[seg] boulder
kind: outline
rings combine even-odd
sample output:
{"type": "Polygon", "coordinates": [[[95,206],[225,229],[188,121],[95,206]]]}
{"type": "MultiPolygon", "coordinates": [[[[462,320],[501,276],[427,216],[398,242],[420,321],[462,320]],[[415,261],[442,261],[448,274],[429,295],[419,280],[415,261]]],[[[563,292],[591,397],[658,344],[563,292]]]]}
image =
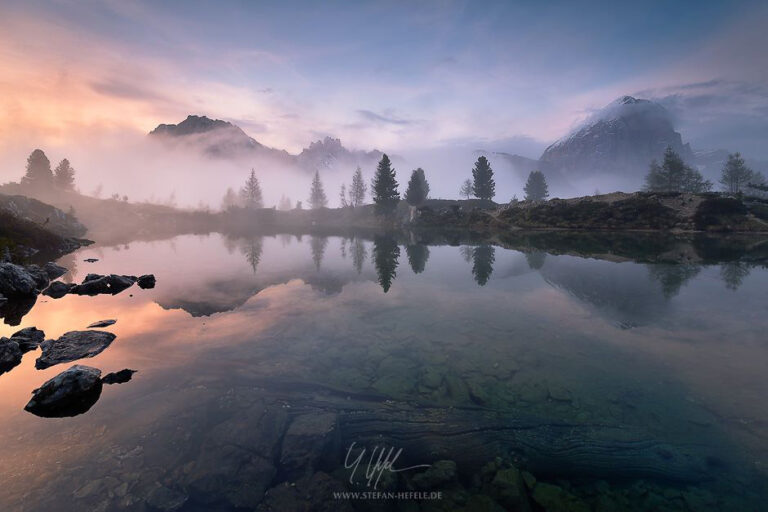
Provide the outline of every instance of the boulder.
{"type": "Polygon", "coordinates": [[[43,266],[43,270],[45,271],[47,275],[49,280],[53,280],[57,279],[67,273],[69,271],[64,267],[60,266],[52,262],[49,262],[43,266]]]}
{"type": "Polygon", "coordinates": [[[25,353],[35,349],[44,341],[45,335],[43,331],[33,327],[28,327],[14,333],[10,339],[16,342],[23,353],[25,353]]]}
{"type": "Polygon", "coordinates": [[[68,294],[76,285],[59,281],[53,281],[42,293],[42,294],[50,297],[56,299],[60,298],[68,294]]]}
{"type": "Polygon", "coordinates": [[[88,274],[82,283],[73,287],[69,292],[78,295],[89,295],[110,294],[115,295],[123,291],[133,285],[137,279],[135,276],[128,276],[111,274],[104,276],[96,274],[88,274]]]}
{"type": "Polygon", "coordinates": [[[105,319],[107,320],[103,320],[95,322],[86,327],[88,328],[102,328],[110,326],[115,324],[118,321],[115,319],[105,319]]]}
{"type": "Polygon", "coordinates": [[[136,373],[136,370],[128,369],[124,369],[117,372],[110,373],[105,376],[101,381],[105,384],[121,384],[127,382],[131,380],[133,374],[136,373]]]}
{"type": "Polygon", "coordinates": [[[75,365],[45,382],[40,388],[33,391],[33,397],[25,407],[26,411],[41,417],[66,417],[73,416],[87,412],[98,400],[102,391],[101,370],[87,366],[75,365]]]}
{"type": "Polygon", "coordinates": [[[18,344],[14,341],[4,337],[0,338],[0,374],[7,372],[19,364],[22,359],[22,352],[18,344]]]}
{"type": "Polygon", "coordinates": [[[140,288],[145,289],[151,289],[155,287],[156,283],[156,279],[154,275],[149,274],[147,275],[143,275],[138,278],[137,283],[140,288]]]}
{"type": "Polygon", "coordinates": [[[28,265],[25,269],[35,282],[36,290],[42,290],[46,288],[50,282],[47,272],[41,267],[37,265],[28,265]]]}
{"type": "Polygon", "coordinates": [[[24,267],[11,263],[0,263],[0,294],[6,297],[25,296],[36,295],[37,283],[33,277],[24,267]]]}
{"type": "Polygon", "coordinates": [[[40,345],[43,353],[36,361],[36,369],[44,369],[62,363],[69,362],[84,358],[90,358],[96,356],[109,346],[116,337],[113,333],[102,331],[72,331],[66,333],[56,340],[46,340],[40,345]]]}

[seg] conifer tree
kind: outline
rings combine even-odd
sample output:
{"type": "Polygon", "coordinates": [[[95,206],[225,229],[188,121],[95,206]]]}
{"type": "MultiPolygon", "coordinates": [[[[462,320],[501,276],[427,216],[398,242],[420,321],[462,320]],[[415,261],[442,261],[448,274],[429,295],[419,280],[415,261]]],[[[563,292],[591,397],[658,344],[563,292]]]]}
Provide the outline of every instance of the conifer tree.
{"type": "Polygon", "coordinates": [[[263,208],[263,200],[262,193],[258,179],[255,175],[255,171],[252,169],[249,177],[241,191],[243,206],[248,209],[256,209],[263,208]]]}
{"type": "Polygon", "coordinates": [[[649,172],[646,176],[646,190],[657,192],[685,192],[696,193],[705,192],[712,189],[712,183],[705,179],[700,172],[685,164],[682,158],[670,147],[666,148],[661,166],[655,160],[651,162],[649,172]]]}
{"type": "Polygon", "coordinates": [[[749,184],[755,180],[755,175],[754,171],[745,165],[745,161],[738,152],[733,154],[728,154],[728,159],[722,170],[721,177],[719,181],[722,186],[724,191],[732,193],[741,193],[749,184]]]}
{"type": "Polygon", "coordinates": [[[309,201],[310,207],[312,209],[318,209],[326,207],[328,201],[317,170],[312,182],[309,201]]]}
{"type": "Polygon", "coordinates": [[[27,160],[26,172],[21,181],[21,184],[36,187],[50,187],[53,183],[53,175],[49,160],[43,151],[39,149],[35,149],[30,155],[27,160]]]}
{"type": "Polygon", "coordinates": [[[349,193],[350,197],[350,205],[353,207],[361,206],[364,202],[367,191],[367,186],[364,181],[361,168],[358,166],[353,176],[349,193]]]}
{"type": "Polygon", "coordinates": [[[524,188],[526,200],[536,202],[545,200],[549,196],[548,187],[544,174],[540,171],[532,171],[529,175],[527,182],[524,188]]]}
{"type": "Polygon", "coordinates": [[[378,164],[376,172],[372,184],[372,192],[375,205],[375,210],[377,215],[390,215],[395,211],[400,199],[397,189],[398,185],[396,178],[395,170],[392,168],[390,159],[384,154],[378,164]]]}
{"type": "Polygon", "coordinates": [[[350,205],[347,199],[346,185],[342,184],[341,186],[339,198],[339,206],[342,208],[346,208],[350,205]]]}
{"type": "Polygon", "coordinates": [[[57,187],[63,190],[70,191],[74,190],[74,181],[75,171],[71,166],[69,161],[65,158],[59,163],[54,171],[54,182],[57,187]]]}
{"type": "Polygon", "coordinates": [[[429,185],[426,179],[425,174],[423,169],[419,168],[412,172],[404,198],[410,206],[419,206],[427,199],[429,192],[429,185]]]}
{"type": "Polygon", "coordinates": [[[472,172],[473,176],[473,192],[476,198],[487,200],[491,200],[495,195],[495,182],[493,178],[493,171],[488,160],[485,156],[480,156],[476,162],[472,172]]]}

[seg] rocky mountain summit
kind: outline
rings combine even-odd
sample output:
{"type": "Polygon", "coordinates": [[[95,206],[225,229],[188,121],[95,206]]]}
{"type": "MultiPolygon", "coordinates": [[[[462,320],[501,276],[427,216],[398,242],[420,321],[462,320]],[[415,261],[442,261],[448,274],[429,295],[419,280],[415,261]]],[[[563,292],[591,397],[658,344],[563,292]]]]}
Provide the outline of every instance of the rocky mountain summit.
{"type": "Polygon", "coordinates": [[[265,159],[270,163],[293,167],[311,172],[336,167],[347,169],[360,165],[369,167],[378,161],[383,153],[377,150],[370,151],[350,150],[343,146],[340,139],[329,137],[313,142],[296,156],[284,150],[267,147],[248,135],[238,126],[226,121],[190,114],[185,120],[177,124],[160,124],[148,134],[153,138],[174,145],[184,144],[189,147],[201,149],[207,155],[218,158],[254,158],[265,159]]]}
{"type": "Polygon", "coordinates": [[[559,171],[571,181],[585,176],[606,175],[626,178],[633,182],[640,182],[647,171],[649,163],[654,159],[660,160],[666,148],[671,146],[685,161],[693,163],[694,155],[689,145],[684,143],[681,134],[675,131],[670,113],[662,106],[654,102],[629,96],[623,96],[597,112],[573,132],[549,146],[539,159],[544,168],[559,171]]]}

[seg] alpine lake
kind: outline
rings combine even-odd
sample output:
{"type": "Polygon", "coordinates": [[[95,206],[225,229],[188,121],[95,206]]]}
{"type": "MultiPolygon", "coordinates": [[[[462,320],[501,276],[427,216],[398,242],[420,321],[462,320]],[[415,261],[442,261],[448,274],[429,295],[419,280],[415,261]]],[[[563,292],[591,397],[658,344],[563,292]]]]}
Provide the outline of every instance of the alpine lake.
{"type": "Polygon", "coordinates": [[[134,286],[117,295],[41,297],[18,326],[0,325],[0,337],[34,325],[52,339],[105,318],[118,320],[105,330],[118,335],[110,347],[94,357],[37,371],[38,350],[26,354],[21,364],[0,377],[0,511],[456,510],[664,510],[673,511],[766,510],[768,490],[768,240],[661,240],[651,254],[632,249],[633,234],[618,242],[577,234],[522,244],[417,241],[381,233],[362,236],[271,235],[240,238],[220,234],[194,235],[108,247],[93,244],[57,261],[69,270],[62,280],[80,283],[87,273],[155,274],[158,286],[148,291],[134,286]],[[106,373],[129,368],[137,371],[129,382],[104,387],[96,404],[73,417],[41,418],[23,410],[33,390],[73,364],[92,366],[106,373]],[[363,497],[338,492],[369,492],[363,497]]]}

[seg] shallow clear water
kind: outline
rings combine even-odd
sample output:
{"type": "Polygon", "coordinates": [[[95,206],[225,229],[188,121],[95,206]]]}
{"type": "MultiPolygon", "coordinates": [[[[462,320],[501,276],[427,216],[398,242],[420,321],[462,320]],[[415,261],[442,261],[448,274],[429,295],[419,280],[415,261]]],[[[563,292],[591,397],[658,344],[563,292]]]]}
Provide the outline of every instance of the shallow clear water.
{"type": "MultiPolygon", "coordinates": [[[[51,339],[105,318],[116,318],[116,341],[99,356],[78,362],[109,372],[129,368],[139,371],[129,383],[104,387],[100,400],[87,413],[72,418],[42,419],[23,411],[33,389],[71,365],[34,370],[39,351],[26,354],[21,365],[0,377],[0,508],[6,510],[225,510],[256,507],[267,488],[321,470],[346,483],[351,471],[342,464],[350,446],[402,448],[398,467],[455,460],[459,474],[440,488],[447,496],[422,508],[451,510],[474,503],[466,496],[492,493],[482,483],[483,467],[497,458],[531,472],[539,481],[556,483],[594,508],[624,499],[638,510],[758,509],[765,499],[768,464],[768,380],[768,270],[736,262],[705,266],[641,263],[507,250],[498,247],[400,246],[393,241],[282,235],[245,240],[211,235],[82,250],[61,260],[77,283],[88,273],[155,274],[159,284],[151,291],[133,287],[117,296],[42,298],[19,326],[0,326],[0,335],[8,336],[22,327],[37,326],[51,339]],[[289,430],[298,417],[315,426],[331,419],[334,438],[289,430]],[[300,438],[300,469],[284,466],[287,439],[300,438]]],[[[408,488],[415,470],[396,474],[380,486],[408,488]]],[[[380,507],[415,507],[413,501],[374,503],[380,507]]],[[[363,511],[375,504],[357,501],[354,506],[363,511]]]]}

